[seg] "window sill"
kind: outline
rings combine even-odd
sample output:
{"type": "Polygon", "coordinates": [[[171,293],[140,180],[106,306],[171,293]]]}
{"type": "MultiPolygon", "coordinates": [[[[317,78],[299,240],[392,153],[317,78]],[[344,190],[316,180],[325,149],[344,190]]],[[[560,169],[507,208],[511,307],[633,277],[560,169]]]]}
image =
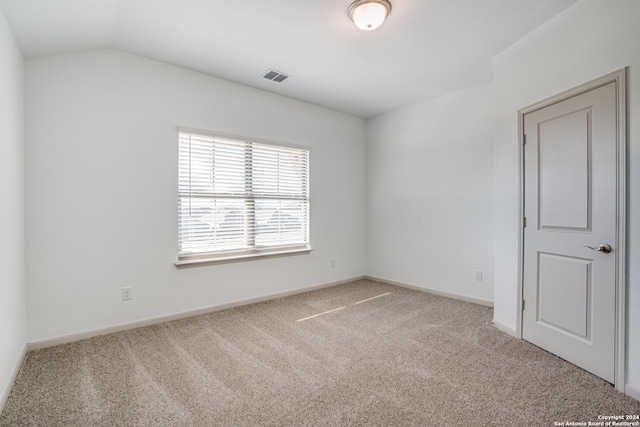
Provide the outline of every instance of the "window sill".
{"type": "Polygon", "coordinates": [[[173,264],[179,269],[193,267],[219,264],[246,261],[286,256],[309,254],[312,250],[311,246],[306,248],[285,249],[270,251],[247,253],[223,255],[197,258],[190,258],[180,259],[173,264]]]}

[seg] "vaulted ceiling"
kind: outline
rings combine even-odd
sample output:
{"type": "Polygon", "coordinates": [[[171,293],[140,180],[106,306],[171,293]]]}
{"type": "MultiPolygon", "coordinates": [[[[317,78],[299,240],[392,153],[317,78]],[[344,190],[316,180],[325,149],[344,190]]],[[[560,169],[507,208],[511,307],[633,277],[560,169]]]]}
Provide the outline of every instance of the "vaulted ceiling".
{"type": "Polygon", "coordinates": [[[0,5],[26,58],[68,53],[97,48],[113,48],[174,64],[247,85],[299,99],[365,118],[436,96],[491,81],[492,75],[492,57],[572,4],[577,0],[391,0],[393,8],[386,22],[378,30],[366,32],[356,28],[347,15],[350,0],[0,0],[0,5]],[[293,76],[280,84],[261,77],[270,68],[293,76]]]}

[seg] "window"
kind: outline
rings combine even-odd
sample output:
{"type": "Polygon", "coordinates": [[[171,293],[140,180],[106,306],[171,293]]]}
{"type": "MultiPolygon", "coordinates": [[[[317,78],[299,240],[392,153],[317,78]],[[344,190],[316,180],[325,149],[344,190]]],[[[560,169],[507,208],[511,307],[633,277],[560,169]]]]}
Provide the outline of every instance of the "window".
{"type": "Polygon", "coordinates": [[[177,265],[305,251],[309,251],[309,150],[228,137],[224,137],[189,131],[180,129],[179,134],[179,181],[178,214],[179,249],[177,265]]]}

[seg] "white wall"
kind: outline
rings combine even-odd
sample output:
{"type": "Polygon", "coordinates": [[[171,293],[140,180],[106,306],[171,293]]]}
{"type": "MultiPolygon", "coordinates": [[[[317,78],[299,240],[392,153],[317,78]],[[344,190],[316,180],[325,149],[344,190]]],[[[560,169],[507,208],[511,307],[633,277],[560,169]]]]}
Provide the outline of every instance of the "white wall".
{"type": "Polygon", "coordinates": [[[367,274],[410,285],[488,301],[493,299],[493,234],[494,174],[492,88],[491,84],[480,86],[427,101],[372,118],[367,121],[367,274]],[[484,270],[483,281],[475,281],[474,270],[484,270]]]}
{"type": "Polygon", "coordinates": [[[28,338],[30,342],[94,330],[117,325],[356,277],[365,274],[364,241],[364,155],[365,125],[362,119],[152,60],[112,50],[95,51],[27,60],[25,67],[27,280],[28,286],[28,338]],[[311,146],[311,254],[177,270],[174,264],[177,253],[177,126],[311,146]],[[133,301],[121,302],[120,287],[133,286],[133,301]],[[336,259],[336,268],[330,268],[330,259],[336,259]]]}
{"type": "Polygon", "coordinates": [[[636,397],[640,396],[640,27],[640,3],[636,0],[581,0],[494,58],[495,113],[496,117],[496,221],[495,240],[496,244],[495,320],[515,330],[517,311],[518,200],[519,170],[517,122],[517,111],[521,108],[621,68],[628,66],[628,164],[629,168],[628,189],[628,288],[628,388],[636,397]]]}
{"type": "Polygon", "coordinates": [[[0,198],[2,205],[0,212],[0,412],[8,394],[16,368],[22,357],[26,341],[25,265],[24,246],[24,162],[23,125],[23,59],[0,9],[0,198]]]}

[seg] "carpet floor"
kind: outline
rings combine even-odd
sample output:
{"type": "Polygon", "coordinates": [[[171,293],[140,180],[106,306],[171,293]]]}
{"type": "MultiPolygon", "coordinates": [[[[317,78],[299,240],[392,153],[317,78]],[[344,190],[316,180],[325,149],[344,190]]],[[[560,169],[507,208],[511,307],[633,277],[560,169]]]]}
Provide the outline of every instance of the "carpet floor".
{"type": "Polygon", "coordinates": [[[0,418],[0,426],[468,426],[552,426],[556,423],[599,421],[599,416],[640,414],[640,403],[616,391],[610,384],[530,344],[500,332],[491,325],[492,308],[371,281],[361,281],[223,311],[97,337],[28,353],[0,418]]]}

